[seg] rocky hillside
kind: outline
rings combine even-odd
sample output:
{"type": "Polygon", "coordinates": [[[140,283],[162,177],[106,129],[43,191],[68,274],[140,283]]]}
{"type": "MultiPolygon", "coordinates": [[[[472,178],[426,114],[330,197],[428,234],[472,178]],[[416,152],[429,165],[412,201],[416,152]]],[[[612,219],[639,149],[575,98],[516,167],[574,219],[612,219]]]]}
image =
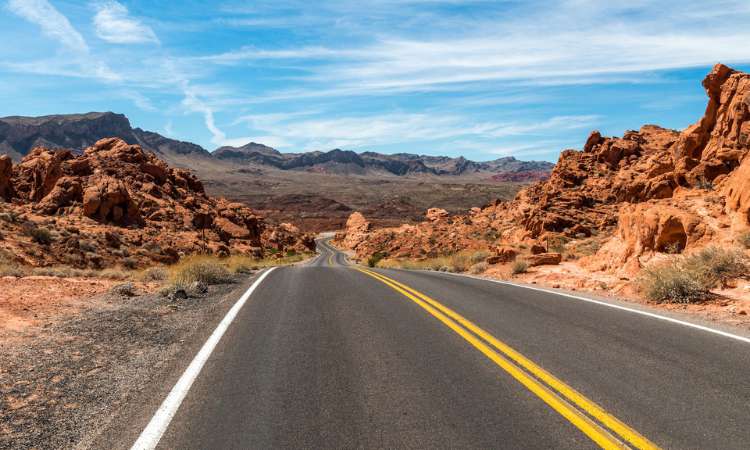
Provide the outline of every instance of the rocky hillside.
{"type": "Polygon", "coordinates": [[[592,132],[581,151],[565,150],[548,179],[521,190],[514,200],[475,208],[469,214],[451,217],[441,211],[431,210],[426,222],[389,229],[371,230],[361,215],[352,216],[345,232],[337,237],[340,244],[355,251],[362,257],[378,252],[397,257],[417,258],[470,248],[496,249],[495,262],[509,251],[508,247],[549,249],[551,241],[574,244],[597,238],[604,245],[593,249],[598,253],[582,263],[595,270],[612,270],[633,273],[659,253],[678,253],[710,244],[733,245],[750,231],[750,75],[717,64],[703,82],[709,99],[705,114],[697,123],[680,132],[649,125],[620,137],[603,137],[597,132],[592,132]]]}
{"type": "Polygon", "coordinates": [[[196,144],[170,139],[155,133],[132,127],[126,116],[109,112],[92,112],[83,114],[56,115],[37,117],[25,117],[15,116],[0,118],[0,154],[7,154],[14,160],[18,161],[35,147],[43,147],[53,149],[71,149],[81,151],[103,138],[115,136],[130,144],[138,144],[144,149],[151,151],[165,159],[178,155],[190,155],[196,157],[210,157],[209,152],[196,144]]]}
{"type": "Polygon", "coordinates": [[[249,164],[272,167],[283,170],[300,170],[314,172],[347,175],[387,174],[399,176],[425,174],[440,176],[457,176],[476,173],[487,173],[489,177],[496,176],[498,181],[534,181],[544,179],[548,176],[554,164],[541,161],[519,161],[512,157],[507,157],[485,162],[474,162],[461,157],[456,158],[410,154],[406,153],[387,155],[374,152],[359,153],[337,149],[326,152],[282,153],[261,144],[251,143],[241,147],[221,147],[212,154],[217,158],[239,164],[249,164]]]}
{"type": "Polygon", "coordinates": [[[118,138],[106,138],[98,141],[78,155],[71,151],[36,147],[16,165],[6,155],[0,156],[0,238],[3,244],[3,258],[11,258],[30,265],[66,264],[71,266],[100,268],[118,264],[134,267],[160,262],[168,263],[177,261],[181,255],[199,252],[258,255],[310,250],[314,247],[313,239],[290,225],[271,226],[244,205],[206,196],[202,183],[188,171],[172,168],[152,153],[118,138]]]}

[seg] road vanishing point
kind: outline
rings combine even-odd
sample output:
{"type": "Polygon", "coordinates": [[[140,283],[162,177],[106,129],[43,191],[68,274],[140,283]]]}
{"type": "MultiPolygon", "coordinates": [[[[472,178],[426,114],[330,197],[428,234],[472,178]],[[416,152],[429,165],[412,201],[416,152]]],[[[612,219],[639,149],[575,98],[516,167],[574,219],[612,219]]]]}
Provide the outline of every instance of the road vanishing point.
{"type": "Polygon", "coordinates": [[[542,290],[437,272],[376,269],[355,265],[325,240],[318,240],[318,257],[306,264],[266,270],[259,275],[203,346],[156,411],[147,411],[132,449],[260,449],[283,448],[318,449],[380,448],[433,449],[553,449],[613,448],[750,449],[750,339],[610,304],[591,302],[542,290]]]}

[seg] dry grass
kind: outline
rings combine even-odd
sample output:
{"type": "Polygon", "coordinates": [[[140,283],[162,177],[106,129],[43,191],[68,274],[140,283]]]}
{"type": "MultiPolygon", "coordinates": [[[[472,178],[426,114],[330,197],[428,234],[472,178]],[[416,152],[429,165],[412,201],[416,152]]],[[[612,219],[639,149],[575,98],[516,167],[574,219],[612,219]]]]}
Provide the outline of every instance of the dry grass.
{"type": "Polygon", "coordinates": [[[232,273],[226,266],[224,261],[217,257],[211,256],[196,255],[181,259],[179,262],[169,267],[170,276],[169,278],[172,284],[179,285],[190,285],[191,283],[198,282],[208,285],[228,283],[232,280],[232,273]]]}
{"type": "Polygon", "coordinates": [[[521,260],[517,260],[512,263],[511,270],[512,274],[517,275],[517,274],[526,273],[528,269],[528,263],[525,261],[521,260]]]}
{"type": "Polygon", "coordinates": [[[472,274],[480,274],[486,271],[489,265],[485,262],[479,262],[469,267],[469,272],[472,274]]]}
{"type": "Polygon", "coordinates": [[[665,263],[644,269],[639,281],[639,287],[646,297],[656,302],[677,303],[694,303],[703,301],[711,297],[711,290],[719,287],[723,288],[728,286],[731,280],[742,277],[747,277],[750,267],[744,254],[739,249],[727,249],[716,247],[708,247],[700,251],[686,256],[675,258],[665,263]]]}
{"type": "Polygon", "coordinates": [[[467,272],[474,264],[471,258],[480,252],[463,251],[454,254],[423,259],[419,260],[403,259],[383,259],[378,262],[377,267],[388,268],[399,268],[411,270],[428,270],[454,272],[467,272]]]}

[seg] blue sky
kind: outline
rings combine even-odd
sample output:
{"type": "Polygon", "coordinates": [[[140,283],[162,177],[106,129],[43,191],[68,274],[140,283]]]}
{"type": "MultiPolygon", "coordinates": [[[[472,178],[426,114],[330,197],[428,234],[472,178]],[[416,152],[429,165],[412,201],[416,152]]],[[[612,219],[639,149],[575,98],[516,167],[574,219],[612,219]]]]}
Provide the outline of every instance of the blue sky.
{"type": "Polygon", "coordinates": [[[580,148],[592,128],[614,136],[649,122],[680,129],[699,119],[707,100],[699,82],[716,61],[745,70],[750,70],[750,1],[680,1],[444,1],[414,0],[326,1],[264,0],[251,2],[0,0],[0,115],[36,115],[109,110],[126,114],[135,126],[199,144],[212,151],[216,146],[261,142],[284,151],[343,149],[440,154],[484,160],[505,156],[555,161],[561,148],[580,148]]]}

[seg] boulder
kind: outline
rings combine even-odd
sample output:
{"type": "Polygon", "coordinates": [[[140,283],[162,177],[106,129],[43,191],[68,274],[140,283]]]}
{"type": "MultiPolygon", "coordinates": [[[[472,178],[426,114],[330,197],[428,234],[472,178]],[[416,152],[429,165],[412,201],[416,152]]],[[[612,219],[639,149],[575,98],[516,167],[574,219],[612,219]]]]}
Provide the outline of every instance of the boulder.
{"type": "Polygon", "coordinates": [[[524,258],[524,261],[531,267],[543,265],[557,265],[562,261],[562,257],[560,253],[542,253],[534,255],[529,255],[524,258]]]}
{"type": "Polygon", "coordinates": [[[65,176],[58,179],[51,192],[42,199],[37,206],[37,210],[45,214],[55,214],[61,209],[77,202],[81,202],[83,191],[80,181],[74,177],[69,177],[65,176]]]}
{"type": "Polygon", "coordinates": [[[517,250],[512,247],[508,246],[498,246],[495,250],[495,254],[487,257],[486,262],[489,264],[507,263],[515,260],[518,253],[517,250]]]}
{"type": "Polygon", "coordinates": [[[247,228],[237,224],[224,217],[218,217],[214,219],[213,224],[215,230],[223,241],[227,242],[232,239],[248,239],[251,235],[250,231],[247,228]]]}
{"type": "Polygon", "coordinates": [[[445,210],[440,208],[429,208],[426,213],[425,216],[428,221],[435,222],[442,220],[449,217],[449,213],[445,210]]]}
{"type": "Polygon", "coordinates": [[[138,207],[132,199],[129,192],[121,180],[106,176],[97,179],[87,187],[83,193],[83,213],[84,215],[100,222],[111,222],[117,224],[124,225],[137,222],[141,219],[138,207]]]}

